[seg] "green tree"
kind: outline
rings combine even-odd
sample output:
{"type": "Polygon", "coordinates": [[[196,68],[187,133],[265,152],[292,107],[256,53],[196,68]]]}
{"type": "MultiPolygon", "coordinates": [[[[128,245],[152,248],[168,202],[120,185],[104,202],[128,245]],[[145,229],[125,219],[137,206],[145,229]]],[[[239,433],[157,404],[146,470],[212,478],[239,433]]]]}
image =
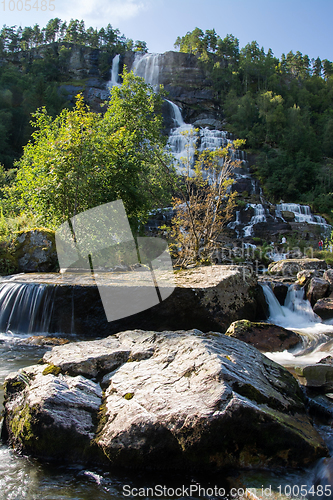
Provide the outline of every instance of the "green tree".
{"type": "Polygon", "coordinates": [[[89,208],[121,198],[132,221],[143,220],[154,204],[158,206],[166,201],[170,172],[168,166],[168,157],[164,150],[165,141],[161,135],[161,117],[154,112],[161,103],[161,97],[157,95],[140,78],[125,72],[123,85],[114,89],[105,115],[91,112],[84,104],[82,95],[78,96],[75,109],[71,111],[66,108],[53,120],[44,107],[35,113],[33,140],[26,145],[22,158],[16,163],[17,173],[16,182],[8,189],[7,198],[9,203],[23,211],[29,206],[33,214],[39,216],[47,225],[56,225],[89,208]]]}
{"type": "MultiPolygon", "coordinates": [[[[172,221],[173,230],[172,234],[177,244],[180,248],[178,254],[178,264],[182,266],[201,261],[211,261],[213,255],[219,244],[219,238],[225,226],[231,219],[235,205],[236,192],[232,193],[229,188],[234,182],[231,176],[234,167],[239,166],[239,162],[233,160],[233,152],[246,142],[241,140],[236,140],[233,147],[218,148],[214,151],[206,150],[199,154],[194,165],[194,175],[190,165],[190,157],[183,158],[183,167],[184,173],[178,193],[173,199],[175,215],[172,221]]],[[[193,139],[190,134],[188,146],[189,149],[193,139]]]]}

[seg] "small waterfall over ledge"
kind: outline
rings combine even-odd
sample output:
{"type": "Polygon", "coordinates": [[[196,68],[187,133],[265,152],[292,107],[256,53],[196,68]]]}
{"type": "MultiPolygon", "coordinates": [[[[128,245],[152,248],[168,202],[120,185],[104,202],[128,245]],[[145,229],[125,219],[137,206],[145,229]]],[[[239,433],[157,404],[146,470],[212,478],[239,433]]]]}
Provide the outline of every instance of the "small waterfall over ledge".
{"type": "Polygon", "coordinates": [[[292,352],[287,351],[270,353],[265,353],[269,358],[284,366],[299,366],[316,363],[328,355],[331,350],[333,342],[333,325],[328,322],[323,322],[320,317],[313,312],[310,302],[304,298],[304,289],[294,285],[289,286],[287,295],[283,306],[280,305],[272,290],[268,284],[262,285],[264,294],[269,307],[269,316],[268,321],[282,327],[296,332],[302,335],[303,339],[303,346],[292,352]]]}
{"type": "Polygon", "coordinates": [[[54,289],[51,289],[42,284],[13,283],[9,282],[7,283],[0,283],[0,330],[1,334],[15,333],[29,335],[39,333],[48,333],[52,313],[54,294],[54,289]]]}

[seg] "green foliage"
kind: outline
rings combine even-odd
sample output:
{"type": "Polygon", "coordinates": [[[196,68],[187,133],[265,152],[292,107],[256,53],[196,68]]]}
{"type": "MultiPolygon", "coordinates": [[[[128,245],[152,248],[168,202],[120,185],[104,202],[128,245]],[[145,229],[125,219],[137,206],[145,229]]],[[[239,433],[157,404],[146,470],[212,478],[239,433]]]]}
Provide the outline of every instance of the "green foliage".
{"type": "Polygon", "coordinates": [[[266,193],[275,201],[283,200],[310,204],[314,210],[327,214],[333,209],[333,190],[331,184],[331,173],[333,158],[333,64],[329,61],[318,58],[312,61],[300,52],[283,54],[280,60],[273,55],[270,48],[267,53],[254,40],[239,50],[238,39],[229,34],[223,39],[212,30],[203,31],[197,28],[184,36],[177,38],[175,45],[180,51],[196,54],[210,76],[217,99],[228,123],[226,129],[246,141],[247,147],[258,154],[255,168],[256,174],[263,184],[266,193]],[[213,38],[210,45],[210,32],[213,38]]]}
{"type": "Polygon", "coordinates": [[[154,206],[161,206],[168,201],[169,160],[164,150],[165,141],[160,132],[162,124],[160,115],[156,112],[162,103],[162,97],[145,84],[141,78],[125,72],[122,86],[113,88],[111,99],[107,104],[107,110],[104,115],[91,112],[84,104],[82,95],[78,94],[75,110],[65,109],[53,120],[44,107],[38,110],[34,115],[32,140],[25,146],[22,158],[16,163],[17,175],[14,183],[5,190],[6,203],[22,213],[29,207],[32,214],[49,227],[55,226],[82,211],[116,199],[122,199],[131,221],[137,226],[138,220],[144,220],[149,210],[154,206]]]}
{"type": "Polygon", "coordinates": [[[313,258],[323,259],[329,266],[333,266],[333,253],[329,252],[331,251],[324,250],[322,251],[317,251],[313,252],[313,258]]]}
{"type": "MultiPolygon", "coordinates": [[[[110,68],[112,59],[116,53],[123,54],[127,46],[125,37],[116,29],[109,24],[104,28],[98,30],[91,27],[87,28],[82,20],[72,19],[68,25],[59,18],[53,18],[47,24],[43,29],[37,23],[32,27],[9,27],[4,25],[0,32],[0,56],[2,60],[0,67],[0,163],[4,165],[6,169],[12,168],[14,161],[21,156],[23,147],[31,137],[32,129],[30,124],[31,114],[44,105],[49,113],[54,117],[60,113],[65,106],[72,107],[63,92],[59,92],[59,85],[67,80],[70,67],[70,62],[73,51],[77,45],[93,49],[99,49],[98,58],[98,68],[101,77],[108,81],[110,74],[110,68]]],[[[147,51],[146,43],[138,40],[134,49],[143,52],[147,51]]]]}

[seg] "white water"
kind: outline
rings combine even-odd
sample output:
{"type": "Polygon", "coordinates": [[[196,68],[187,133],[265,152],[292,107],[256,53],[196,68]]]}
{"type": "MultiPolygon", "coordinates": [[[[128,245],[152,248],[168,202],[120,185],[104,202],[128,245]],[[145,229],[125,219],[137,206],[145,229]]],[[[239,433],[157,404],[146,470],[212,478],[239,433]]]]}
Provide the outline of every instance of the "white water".
{"type": "Polygon", "coordinates": [[[295,217],[295,222],[303,222],[311,224],[315,224],[323,226],[329,226],[324,218],[318,215],[312,214],[309,206],[305,205],[301,205],[293,203],[283,203],[276,205],[276,216],[284,220],[282,214],[283,211],[288,211],[294,213],[295,217]]]}
{"type": "Polygon", "coordinates": [[[253,215],[249,224],[243,228],[244,236],[244,237],[248,237],[252,235],[253,233],[253,226],[258,223],[267,222],[266,216],[266,212],[262,204],[248,204],[246,209],[253,208],[254,210],[254,215],[253,215]]]}
{"type": "Polygon", "coordinates": [[[167,99],[166,98],[166,102],[168,102],[172,109],[172,112],[174,124],[175,128],[181,127],[185,125],[185,123],[182,116],[180,108],[174,103],[171,101],[167,99]]]}
{"type": "MultiPolygon", "coordinates": [[[[228,133],[226,131],[212,130],[206,127],[196,130],[193,125],[185,123],[180,109],[176,104],[171,101],[166,99],[171,107],[171,116],[173,120],[173,127],[169,135],[168,144],[169,149],[175,158],[175,168],[178,173],[183,175],[194,176],[193,166],[196,148],[200,152],[206,149],[212,150],[232,144],[232,141],[227,138],[228,133]]],[[[157,91],[160,83],[160,73],[162,58],[162,54],[136,54],[132,69],[135,75],[144,78],[145,82],[153,87],[154,91],[157,91]]],[[[232,160],[246,161],[246,155],[244,151],[234,151],[232,160]]]]}
{"type": "Polygon", "coordinates": [[[20,334],[44,333],[48,331],[52,308],[53,294],[54,290],[48,289],[47,285],[38,284],[0,283],[0,335],[17,333],[20,334]]]}
{"type": "Polygon", "coordinates": [[[266,356],[284,366],[298,366],[312,364],[316,363],[328,355],[331,351],[333,344],[333,325],[328,322],[323,322],[320,317],[314,313],[308,300],[303,299],[304,290],[291,285],[288,290],[285,304],[281,306],[270,287],[267,285],[263,285],[263,289],[269,308],[269,316],[268,321],[275,324],[296,332],[303,336],[303,345],[292,352],[287,351],[270,353],[265,353],[266,356]]]}
{"type": "Polygon", "coordinates": [[[144,54],[144,55],[137,53],[132,68],[134,74],[143,78],[147,84],[153,85],[154,90],[157,90],[159,83],[159,76],[160,68],[161,54],[144,54]]]}
{"type": "Polygon", "coordinates": [[[111,88],[114,86],[118,86],[120,85],[119,80],[119,67],[120,55],[118,54],[113,58],[112,62],[111,75],[111,79],[108,83],[108,87],[111,88]]]}

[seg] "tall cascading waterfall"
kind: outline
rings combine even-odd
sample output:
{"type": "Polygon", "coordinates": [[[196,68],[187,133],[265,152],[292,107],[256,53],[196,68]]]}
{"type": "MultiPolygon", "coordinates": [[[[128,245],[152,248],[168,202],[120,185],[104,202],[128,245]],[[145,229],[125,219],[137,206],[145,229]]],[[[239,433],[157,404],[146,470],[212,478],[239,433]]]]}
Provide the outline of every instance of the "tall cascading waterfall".
{"type": "MultiPolygon", "coordinates": [[[[200,152],[206,149],[214,150],[220,147],[225,147],[232,142],[229,132],[200,127],[198,133],[193,125],[184,122],[180,108],[173,101],[167,100],[170,106],[171,115],[173,119],[173,127],[169,135],[168,144],[170,151],[176,159],[175,165],[177,172],[181,174],[194,175],[193,165],[196,150],[200,152]]],[[[255,225],[270,220],[277,222],[279,220],[284,222],[282,211],[289,211],[295,213],[295,222],[305,222],[319,225],[326,229],[330,228],[323,217],[311,214],[310,207],[303,205],[283,203],[276,206],[275,218],[265,207],[261,188],[256,186],[256,181],[251,178],[253,194],[259,191],[261,203],[247,205],[246,209],[252,208],[255,213],[247,225],[242,224],[240,215],[236,216],[236,220],[230,223],[229,227],[235,230],[237,237],[250,238],[253,234],[255,225]]],[[[132,67],[135,74],[144,78],[145,82],[153,86],[154,90],[157,90],[160,82],[159,76],[163,58],[162,54],[137,54],[132,67]]],[[[232,160],[238,160],[246,165],[246,152],[237,149],[233,154],[232,160]]],[[[236,180],[240,177],[250,177],[248,173],[236,172],[234,176],[236,180]]]]}
{"type": "Polygon", "coordinates": [[[169,104],[171,108],[171,115],[173,119],[174,126],[171,130],[168,141],[168,147],[170,151],[176,159],[175,166],[178,173],[183,174],[191,175],[191,166],[193,165],[197,139],[197,133],[192,125],[184,123],[180,108],[174,103],[172,101],[166,100],[169,104]]]}
{"type": "Polygon", "coordinates": [[[120,85],[119,80],[119,71],[120,55],[118,54],[113,58],[112,62],[111,73],[111,79],[108,83],[108,87],[111,89],[114,86],[118,86],[120,85]]]}
{"type": "Polygon", "coordinates": [[[134,62],[131,68],[135,75],[142,77],[146,83],[151,85],[156,91],[159,85],[159,66],[161,59],[161,54],[136,54],[134,62]]]}
{"type": "MultiPolygon", "coordinates": [[[[200,128],[198,132],[193,125],[184,122],[180,108],[176,104],[171,101],[166,99],[171,108],[171,115],[174,127],[171,130],[168,141],[168,147],[176,159],[175,168],[181,174],[194,175],[193,167],[195,150],[202,151],[205,149],[213,150],[221,147],[225,147],[232,142],[229,137],[228,131],[212,130],[206,127],[200,128]]],[[[156,90],[158,90],[160,69],[162,61],[162,54],[147,54],[143,55],[137,54],[132,67],[134,74],[141,77],[156,90]]],[[[234,151],[232,160],[246,161],[246,155],[244,151],[234,151]]]]}

